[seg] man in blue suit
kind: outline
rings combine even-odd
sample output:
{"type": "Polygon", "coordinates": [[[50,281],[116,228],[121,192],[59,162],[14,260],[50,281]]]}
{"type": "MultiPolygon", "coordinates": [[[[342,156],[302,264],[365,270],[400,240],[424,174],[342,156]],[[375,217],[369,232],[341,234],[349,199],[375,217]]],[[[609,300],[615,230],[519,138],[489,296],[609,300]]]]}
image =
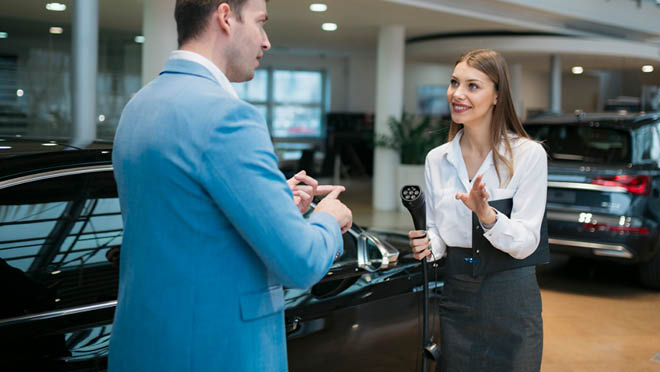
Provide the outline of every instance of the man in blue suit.
{"type": "Polygon", "coordinates": [[[256,109],[238,98],[230,83],[251,79],[262,55],[271,46],[262,25],[267,21],[266,0],[177,0],[175,14],[179,39],[179,50],[173,52],[160,76],[140,90],[125,107],[116,133],[113,161],[125,228],[121,254],[119,294],[110,347],[109,371],[287,371],[283,286],[308,288],[324,276],[335,258],[343,252],[342,233],[351,227],[351,211],[336,198],[342,188],[336,187],[319,204],[309,219],[305,220],[295,202],[303,211],[314,193],[327,192],[301,173],[288,183],[279,170],[266,124],[256,109]],[[300,181],[308,181],[309,187],[301,186],[300,181]]]}

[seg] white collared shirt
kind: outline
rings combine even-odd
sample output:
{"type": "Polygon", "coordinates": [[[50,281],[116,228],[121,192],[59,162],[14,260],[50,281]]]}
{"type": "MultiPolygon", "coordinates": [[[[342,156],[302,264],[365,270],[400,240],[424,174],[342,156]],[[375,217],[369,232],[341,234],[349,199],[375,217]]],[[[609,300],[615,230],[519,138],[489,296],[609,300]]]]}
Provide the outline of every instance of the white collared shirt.
{"type": "MultiPolygon", "coordinates": [[[[513,158],[514,175],[507,184],[508,174],[505,164],[498,163],[498,168],[503,182],[501,186],[494,166],[492,152],[487,155],[474,177],[482,174],[490,200],[513,198],[513,206],[510,218],[498,211],[497,222],[483,234],[494,247],[518,259],[524,259],[533,253],[539,245],[541,224],[545,210],[547,191],[547,154],[541,145],[534,141],[510,136],[513,158]]],[[[426,158],[425,173],[427,194],[426,199],[427,230],[431,241],[433,259],[438,259],[446,255],[446,246],[472,248],[472,212],[459,200],[455,198],[457,192],[468,193],[472,186],[462,154],[459,141],[464,131],[460,131],[452,141],[430,151],[426,158]]],[[[500,154],[505,155],[504,145],[500,149],[500,154]]]]}
{"type": "Polygon", "coordinates": [[[213,62],[201,55],[192,51],[180,50],[175,50],[170,53],[169,59],[183,59],[197,63],[206,68],[215,78],[221,86],[233,96],[238,99],[239,97],[235,90],[226,76],[213,62]]]}

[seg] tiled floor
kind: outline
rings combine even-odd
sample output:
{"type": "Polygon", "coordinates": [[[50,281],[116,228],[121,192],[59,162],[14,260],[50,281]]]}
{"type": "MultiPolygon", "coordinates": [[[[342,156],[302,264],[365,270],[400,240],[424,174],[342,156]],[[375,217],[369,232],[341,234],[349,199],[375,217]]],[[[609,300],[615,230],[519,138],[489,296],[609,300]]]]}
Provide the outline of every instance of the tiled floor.
{"type": "MultiPolygon", "coordinates": [[[[539,282],[542,290],[544,327],[544,348],[542,372],[597,372],[660,371],[660,292],[643,288],[637,283],[635,267],[581,260],[571,260],[561,256],[553,257],[553,262],[539,271],[539,282]]],[[[408,231],[413,227],[408,212],[378,212],[371,209],[371,184],[369,180],[343,180],[342,184],[347,185],[347,191],[340,197],[353,211],[355,222],[363,226],[408,231]]]]}

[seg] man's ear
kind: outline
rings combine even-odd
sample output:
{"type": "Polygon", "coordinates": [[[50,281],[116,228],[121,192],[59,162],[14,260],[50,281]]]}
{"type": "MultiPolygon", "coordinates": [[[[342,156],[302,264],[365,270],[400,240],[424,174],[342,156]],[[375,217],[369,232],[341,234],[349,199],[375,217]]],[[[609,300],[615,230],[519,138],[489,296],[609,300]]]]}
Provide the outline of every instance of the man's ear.
{"type": "Polygon", "coordinates": [[[222,30],[228,34],[230,33],[231,26],[233,23],[233,19],[231,10],[230,6],[226,3],[221,3],[214,14],[214,21],[216,21],[221,30],[222,30]]]}

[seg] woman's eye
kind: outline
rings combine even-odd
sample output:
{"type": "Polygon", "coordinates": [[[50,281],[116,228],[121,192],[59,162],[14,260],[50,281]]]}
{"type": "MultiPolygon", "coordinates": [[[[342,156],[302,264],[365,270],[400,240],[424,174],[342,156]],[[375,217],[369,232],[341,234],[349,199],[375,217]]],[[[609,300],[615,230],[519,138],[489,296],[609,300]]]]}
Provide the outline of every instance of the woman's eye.
{"type": "Polygon", "coordinates": [[[451,81],[450,79],[450,85],[454,87],[458,86],[458,82],[456,80],[452,79],[451,81]]]}
{"type": "Polygon", "coordinates": [[[472,83],[469,85],[470,89],[477,89],[479,88],[478,85],[477,85],[473,83],[472,83]]]}

